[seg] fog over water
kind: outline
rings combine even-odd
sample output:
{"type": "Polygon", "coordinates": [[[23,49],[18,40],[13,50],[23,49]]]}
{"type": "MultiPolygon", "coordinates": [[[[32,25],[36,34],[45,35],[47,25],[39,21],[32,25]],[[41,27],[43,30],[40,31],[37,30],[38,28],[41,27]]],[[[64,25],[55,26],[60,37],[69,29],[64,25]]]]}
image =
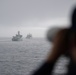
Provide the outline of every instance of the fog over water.
{"type": "Polygon", "coordinates": [[[72,7],[76,2],[76,0],[0,0],[0,37],[10,37],[14,35],[16,32],[17,34],[17,32],[19,29],[24,36],[26,35],[26,34],[31,32],[32,33],[34,37],[44,37],[45,35],[46,30],[50,25],[50,27],[57,26],[68,26],[69,22],[68,19],[69,21],[69,17],[68,17],[70,13],[68,12],[70,12],[72,7]]]}

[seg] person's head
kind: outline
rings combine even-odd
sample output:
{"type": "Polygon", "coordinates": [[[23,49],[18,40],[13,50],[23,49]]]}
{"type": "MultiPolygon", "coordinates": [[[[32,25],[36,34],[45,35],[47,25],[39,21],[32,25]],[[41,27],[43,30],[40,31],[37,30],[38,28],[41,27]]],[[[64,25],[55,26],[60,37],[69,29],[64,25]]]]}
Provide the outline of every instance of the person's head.
{"type": "Polygon", "coordinates": [[[75,28],[76,30],[76,7],[75,7],[72,13],[72,19],[71,17],[72,23],[72,28],[75,28]]]}
{"type": "Polygon", "coordinates": [[[67,29],[67,28],[61,30],[61,34],[62,32],[61,36],[63,36],[59,39],[62,40],[58,47],[58,48],[61,52],[61,49],[65,55],[66,53],[67,57],[69,55],[70,57],[69,52],[72,51],[73,48],[76,47],[76,8],[75,8],[72,13],[71,21],[72,23],[71,22],[71,27],[67,29]],[[64,35],[62,35],[62,34],[63,34],[64,35]]]}
{"type": "Polygon", "coordinates": [[[64,44],[64,45],[63,48],[64,46],[63,50],[64,48],[67,52],[68,49],[68,51],[73,49],[73,47],[76,47],[76,6],[72,12],[71,19],[71,26],[66,33],[65,38],[64,40],[63,38],[64,44]]]}
{"type": "Polygon", "coordinates": [[[76,7],[75,7],[72,13],[72,19],[71,17],[72,21],[72,25],[70,29],[71,29],[70,34],[72,34],[71,37],[73,38],[73,42],[72,40],[73,45],[76,45],[76,7]]]}

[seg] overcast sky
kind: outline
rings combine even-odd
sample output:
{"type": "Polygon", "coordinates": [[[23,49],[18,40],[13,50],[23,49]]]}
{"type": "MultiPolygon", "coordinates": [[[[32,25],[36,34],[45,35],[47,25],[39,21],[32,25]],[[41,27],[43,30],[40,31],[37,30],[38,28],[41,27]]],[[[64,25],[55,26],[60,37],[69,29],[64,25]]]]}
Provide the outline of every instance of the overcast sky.
{"type": "Polygon", "coordinates": [[[69,20],[68,22],[69,18],[70,12],[73,6],[74,5],[76,4],[76,0],[0,0],[0,37],[11,37],[16,34],[19,29],[22,32],[20,33],[24,35],[24,38],[27,34],[28,33],[32,33],[34,37],[43,37],[45,33],[47,27],[48,29],[49,25],[51,27],[56,26],[54,25],[59,26],[67,26],[68,23],[69,25],[69,20]]]}

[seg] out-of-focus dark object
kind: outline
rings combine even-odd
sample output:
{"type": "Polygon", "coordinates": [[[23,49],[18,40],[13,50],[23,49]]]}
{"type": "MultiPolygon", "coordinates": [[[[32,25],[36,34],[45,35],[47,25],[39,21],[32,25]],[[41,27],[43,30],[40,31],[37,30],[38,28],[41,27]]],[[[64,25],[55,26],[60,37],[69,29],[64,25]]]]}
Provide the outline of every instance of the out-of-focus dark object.
{"type": "MultiPolygon", "coordinates": [[[[58,31],[62,29],[63,28],[56,27],[52,27],[54,28],[49,28],[49,30],[47,32],[47,38],[49,42],[53,42],[55,36],[58,31]]],[[[71,17],[71,28],[69,28],[73,31],[76,31],[76,5],[73,9],[71,17]]]]}
{"type": "Polygon", "coordinates": [[[52,27],[54,28],[49,28],[49,30],[47,32],[47,39],[49,42],[53,42],[54,38],[57,33],[57,32],[61,30],[61,28],[57,27],[52,27]]]}
{"type": "MultiPolygon", "coordinates": [[[[66,75],[76,75],[76,7],[74,9],[72,14],[71,21],[72,23],[71,23],[71,27],[67,29],[66,27],[65,29],[59,28],[58,27],[52,28],[48,30],[47,34],[47,39],[52,42],[54,40],[55,40],[54,45],[51,52],[49,52],[49,56],[45,62],[44,63],[39,69],[35,71],[35,73],[33,75],[52,75],[52,70],[53,70],[53,68],[57,60],[58,60],[58,59],[61,55],[68,55],[69,60],[70,59],[69,64],[66,66],[67,67],[68,71],[66,75]],[[55,37],[55,36],[57,32],[60,34],[57,34],[58,36],[55,37]],[[57,31],[62,30],[60,32],[57,31]],[[55,39],[54,38],[55,37],[55,39]],[[56,39],[56,38],[58,38],[56,39]]],[[[56,75],[60,75],[60,74],[56,74],[56,75]]],[[[61,75],[64,75],[64,74],[61,74],[61,75]]],[[[63,61],[63,60],[62,60],[63,61]]]]}
{"type": "Polygon", "coordinates": [[[72,24],[71,28],[75,30],[76,30],[76,5],[74,9],[72,10],[75,10],[71,13],[73,13],[71,16],[71,24],[72,24]]]}

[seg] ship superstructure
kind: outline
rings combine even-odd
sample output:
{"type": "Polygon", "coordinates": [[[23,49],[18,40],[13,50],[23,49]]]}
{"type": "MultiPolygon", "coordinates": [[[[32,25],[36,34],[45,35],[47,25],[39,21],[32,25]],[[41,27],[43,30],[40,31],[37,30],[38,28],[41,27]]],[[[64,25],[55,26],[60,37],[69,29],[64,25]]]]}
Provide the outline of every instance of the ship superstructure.
{"type": "Polygon", "coordinates": [[[18,35],[17,33],[14,37],[13,35],[12,41],[22,41],[22,34],[21,36],[20,31],[18,31],[18,35]]]}
{"type": "Polygon", "coordinates": [[[30,39],[32,38],[32,34],[28,33],[30,34],[27,34],[26,38],[29,39],[30,39]]]}

